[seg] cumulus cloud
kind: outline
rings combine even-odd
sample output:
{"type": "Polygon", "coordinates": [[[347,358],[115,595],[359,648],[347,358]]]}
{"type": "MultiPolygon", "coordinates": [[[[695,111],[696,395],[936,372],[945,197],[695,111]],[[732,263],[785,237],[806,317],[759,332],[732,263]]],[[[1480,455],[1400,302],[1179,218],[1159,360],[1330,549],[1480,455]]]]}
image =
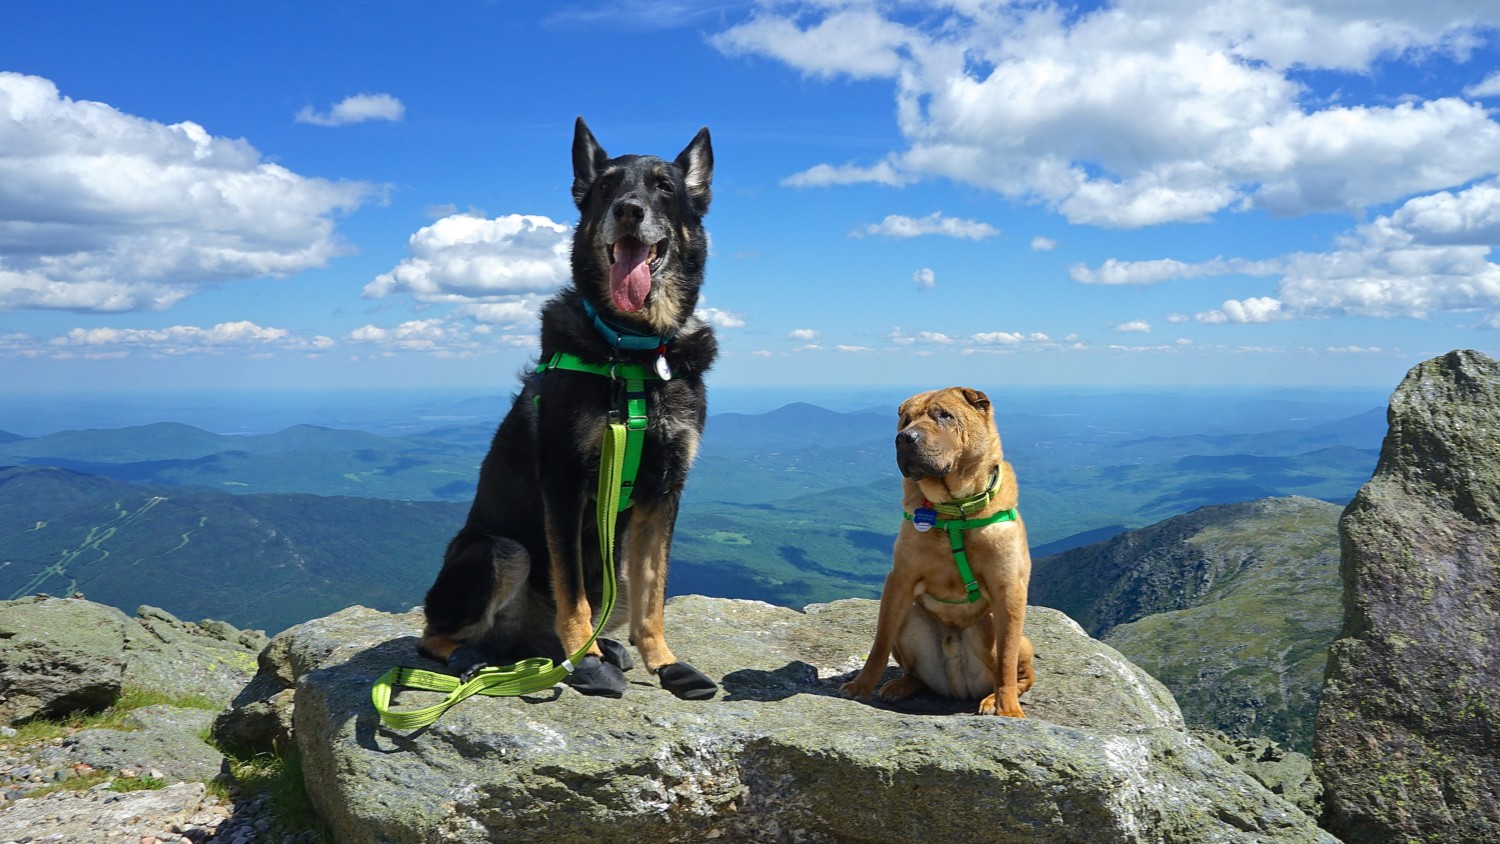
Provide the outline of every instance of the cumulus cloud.
{"type": "Polygon", "coordinates": [[[786,336],[790,339],[805,342],[811,342],[815,341],[821,337],[821,331],[815,329],[803,328],[791,330],[786,336]]]}
{"type": "Polygon", "coordinates": [[[266,160],[247,142],[216,137],[194,122],[163,124],[123,113],[103,103],[71,100],[45,78],[0,71],[0,243],[0,310],[39,309],[109,312],[165,309],[206,285],[265,276],[285,277],[316,267],[349,250],[335,235],[335,216],[361,206],[376,190],[369,184],[307,178],[266,160]]]}
{"type": "Polygon", "coordinates": [[[740,315],[713,307],[699,307],[694,314],[701,320],[716,327],[729,329],[745,327],[746,322],[740,315]]]}
{"type": "MultiPolygon", "coordinates": [[[[815,78],[891,79],[895,90],[896,122],[907,143],[872,162],[819,163],[785,180],[800,187],[864,182],[901,186],[923,179],[950,179],[1056,209],[1073,222],[1122,227],[1202,220],[1228,208],[1264,208],[1279,214],[1356,209],[1469,182],[1492,173],[1500,156],[1500,127],[1480,105],[1454,97],[1373,104],[1310,101],[1298,74],[1307,70],[1371,72],[1376,61],[1417,61],[1438,52],[1463,60],[1500,21],[1500,9],[1457,3],[1316,4],[1306,0],[1214,1],[1124,0],[1070,15],[1052,3],[945,3],[920,18],[897,0],[807,0],[764,5],[752,18],[712,38],[725,54],[768,56],[815,78]]],[[[1500,83],[1488,78],[1471,89],[1475,97],[1500,83]]]]}
{"type": "Polygon", "coordinates": [[[283,350],[316,353],[329,349],[337,343],[331,338],[322,335],[306,336],[282,328],[264,327],[249,321],[222,322],[210,327],[178,325],[155,329],[115,328],[111,327],[77,328],[50,339],[42,339],[23,334],[8,334],[0,344],[0,354],[60,358],[120,358],[139,352],[154,357],[171,357],[238,352],[262,352],[283,350]]]}
{"type": "Polygon", "coordinates": [[[1151,333],[1151,326],[1148,320],[1139,319],[1118,324],[1114,326],[1114,331],[1122,333],[1151,333]]]}
{"type": "Polygon", "coordinates": [[[402,291],[420,303],[472,305],[467,312],[487,322],[520,322],[534,318],[542,301],[569,279],[570,228],[543,216],[509,215],[492,219],[460,214],[444,217],[412,234],[407,245],[410,255],[390,271],[379,275],[363,289],[365,298],[382,298],[402,291]]]}
{"type": "MultiPolygon", "coordinates": [[[[1208,323],[1257,323],[1280,319],[1350,315],[1389,318],[1397,317],[1424,318],[1443,312],[1475,312],[1486,325],[1500,314],[1500,265],[1491,260],[1492,245],[1500,242],[1500,180],[1493,179],[1456,191],[1442,191],[1408,200],[1391,213],[1351,229],[1338,237],[1334,248],[1324,252],[1303,252],[1257,261],[1233,258],[1190,263],[1167,259],[1144,261],[1107,261],[1095,270],[1081,265],[1069,269],[1074,280],[1092,284],[1146,284],[1235,273],[1280,278],[1274,295],[1227,301],[1221,307],[1193,314],[1193,319],[1208,323]]],[[[1168,321],[1184,322],[1184,315],[1172,314],[1168,321]]]]}
{"type": "Polygon", "coordinates": [[[937,235],[978,241],[998,235],[1000,231],[991,225],[974,220],[945,217],[939,211],[921,218],[914,218],[902,215],[888,215],[879,223],[870,224],[852,234],[856,236],[878,236],[894,238],[910,238],[928,235],[937,235]]]}
{"type": "Polygon", "coordinates": [[[387,357],[403,352],[424,352],[440,358],[471,357],[477,354],[493,351],[497,347],[535,347],[535,335],[494,334],[489,326],[481,325],[471,329],[458,322],[439,318],[405,321],[390,327],[367,324],[349,333],[343,340],[347,343],[368,347],[387,357]]]}
{"type": "Polygon", "coordinates": [[[913,273],[913,280],[916,286],[920,290],[931,290],[935,285],[935,271],[930,268],[923,267],[913,273]]]}
{"type": "Polygon", "coordinates": [[[1500,70],[1490,74],[1480,82],[1465,88],[1462,92],[1467,96],[1481,98],[1500,96],[1500,70]]]}
{"type": "Polygon", "coordinates": [[[400,100],[388,94],[360,94],[348,97],[334,105],[326,112],[315,111],[311,106],[305,106],[295,116],[295,122],[328,127],[341,126],[375,120],[398,122],[404,118],[405,107],[400,100]]]}
{"type": "Polygon", "coordinates": [[[1036,236],[1031,240],[1030,247],[1033,251],[1041,252],[1050,251],[1056,248],[1059,243],[1053,239],[1042,236],[1036,236]]]}

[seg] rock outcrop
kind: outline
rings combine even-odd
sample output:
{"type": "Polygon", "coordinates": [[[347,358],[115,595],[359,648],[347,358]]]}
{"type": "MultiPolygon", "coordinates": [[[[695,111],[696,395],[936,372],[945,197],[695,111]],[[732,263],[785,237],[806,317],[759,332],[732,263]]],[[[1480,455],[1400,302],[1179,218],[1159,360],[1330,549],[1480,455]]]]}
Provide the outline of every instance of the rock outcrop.
{"type": "Polygon", "coordinates": [[[255,655],[269,642],[263,633],[238,630],[219,621],[183,622],[165,611],[144,605],[133,620],[114,608],[86,600],[36,596],[0,603],[0,723],[13,724],[37,717],[59,717],[78,711],[96,711],[112,705],[125,686],[168,691],[175,695],[196,695],[226,704],[241,690],[255,670],[255,655]]]}
{"type": "MultiPolygon", "coordinates": [[[[295,680],[295,734],[309,794],[338,841],[469,842],[536,840],[559,842],[775,841],[842,842],[1333,842],[1307,817],[1189,735],[1167,690],[1057,611],[1033,607],[1026,627],[1037,648],[1038,685],[1021,700],[1031,717],[1025,720],[970,716],[971,705],[921,698],[906,712],[840,699],[836,690],[861,664],[872,638],[877,603],[851,599],[795,611],[760,603],[693,597],[670,601],[666,622],[677,652],[722,680],[720,697],[707,702],[678,701],[637,667],[623,699],[585,697],[566,687],[519,699],[475,698],[454,707],[434,726],[408,734],[381,726],[370,702],[371,684],[392,665],[420,663],[413,652],[421,613],[398,616],[357,607],[289,629],[273,642],[258,680],[263,696],[284,692],[285,679],[295,680]]],[[[409,690],[398,695],[397,706],[426,705],[438,696],[409,690]]]]}
{"type": "Polygon", "coordinates": [[[1325,787],[1328,828],[1350,842],[1438,842],[1458,844],[1500,841],[1500,564],[1500,364],[1477,352],[1457,351],[1415,366],[1391,397],[1388,432],[1374,476],[1347,508],[1340,523],[1345,604],[1344,630],[1332,647],[1317,722],[1315,758],[1325,787]]]}

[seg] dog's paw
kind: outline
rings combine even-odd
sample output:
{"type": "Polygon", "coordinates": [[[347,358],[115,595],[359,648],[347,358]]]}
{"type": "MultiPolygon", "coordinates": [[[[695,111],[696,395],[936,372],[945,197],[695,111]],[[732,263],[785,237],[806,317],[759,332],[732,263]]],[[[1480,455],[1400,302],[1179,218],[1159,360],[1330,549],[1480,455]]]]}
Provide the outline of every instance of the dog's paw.
{"type": "Polygon", "coordinates": [[[910,675],[904,674],[885,683],[878,691],[878,698],[882,701],[890,703],[905,699],[920,691],[923,687],[922,683],[910,675]]]}
{"type": "Polygon", "coordinates": [[[587,655],[577,666],[573,672],[568,675],[564,682],[583,694],[618,698],[622,697],[627,686],[627,682],[622,672],[616,665],[604,661],[593,655],[587,655]]]}
{"type": "Polygon", "coordinates": [[[627,646],[611,639],[599,638],[597,644],[601,651],[605,662],[615,666],[623,672],[631,670],[634,665],[627,646]]]}
{"type": "Polygon", "coordinates": [[[460,682],[467,683],[480,670],[488,666],[488,657],[482,652],[475,648],[467,646],[461,646],[452,652],[447,661],[447,666],[452,670],[458,673],[460,682]]]}
{"type": "Polygon", "coordinates": [[[661,686],[679,698],[686,700],[702,700],[712,698],[718,690],[717,684],[708,676],[685,662],[679,662],[660,667],[657,672],[661,686]]]}
{"type": "Polygon", "coordinates": [[[978,711],[979,715],[993,715],[1006,717],[1027,718],[1018,702],[1008,706],[1001,705],[999,696],[992,694],[981,700],[978,711]]]}
{"type": "Polygon", "coordinates": [[[860,677],[856,678],[843,684],[840,688],[840,696],[849,699],[868,699],[874,690],[874,683],[863,681],[860,677]]]}

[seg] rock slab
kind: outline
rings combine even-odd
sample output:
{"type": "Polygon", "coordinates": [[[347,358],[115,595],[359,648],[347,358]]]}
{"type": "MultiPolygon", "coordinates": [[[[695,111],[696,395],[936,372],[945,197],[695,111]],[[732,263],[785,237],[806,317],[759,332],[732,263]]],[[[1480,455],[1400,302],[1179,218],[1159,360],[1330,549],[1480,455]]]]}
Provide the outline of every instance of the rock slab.
{"type": "MultiPolygon", "coordinates": [[[[873,635],[877,602],[851,599],[797,611],[755,602],[685,596],[668,603],[667,626],[677,653],[722,680],[722,692],[712,701],[678,701],[637,667],[623,699],[587,698],[565,687],[522,698],[474,698],[457,706],[431,727],[407,734],[382,727],[370,703],[371,684],[394,664],[413,664],[420,612],[399,616],[357,607],[292,628],[274,640],[260,668],[266,694],[280,693],[270,673],[295,680],[295,735],[310,797],[337,840],[357,842],[667,842],[671,841],[822,842],[1273,842],[1334,842],[1307,817],[1189,735],[1167,689],[1056,611],[1032,608],[1026,630],[1037,646],[1038,685],[1021,700],[1031,717],[1023,720],[967,715],[973,705],[921,698],[906,712],[839,698],[836,690],[862,663],[873,635]]],[[[401,692],[397,706],[427,705],[436,694],[401,692]]]]}
{"type": "Polygon", "coordinates": [[[1500,841],[1500,567],[1500,363],[1474,351],[1456,351],[1415,366],[1390,398],[1388,432],[1374,476],[1347,506],[1340,523],[1345,612],[1342,634],[1332,647],[1317,720],[1314,755],[1325,790],[1327,827],[1346,841],[1461,844],[1500,841]]]}

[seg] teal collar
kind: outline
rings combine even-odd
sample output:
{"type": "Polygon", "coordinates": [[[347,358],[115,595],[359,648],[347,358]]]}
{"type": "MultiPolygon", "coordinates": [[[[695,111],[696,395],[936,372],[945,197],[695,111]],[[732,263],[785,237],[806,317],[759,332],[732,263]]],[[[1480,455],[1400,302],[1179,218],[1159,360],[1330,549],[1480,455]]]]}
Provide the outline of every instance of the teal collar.
{"type": "Polygon", "coordinates": [[[581,300],[583,312],[591,319],[595,330],[616,350],[642,351],[653,350],[663,352],[667,343],[673,339],[675,332],[667,335],[646,334],[610,321],[601,316],[597,308],[585,298],[581,300]]]}

